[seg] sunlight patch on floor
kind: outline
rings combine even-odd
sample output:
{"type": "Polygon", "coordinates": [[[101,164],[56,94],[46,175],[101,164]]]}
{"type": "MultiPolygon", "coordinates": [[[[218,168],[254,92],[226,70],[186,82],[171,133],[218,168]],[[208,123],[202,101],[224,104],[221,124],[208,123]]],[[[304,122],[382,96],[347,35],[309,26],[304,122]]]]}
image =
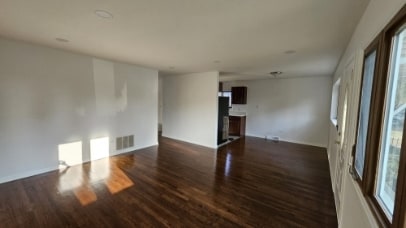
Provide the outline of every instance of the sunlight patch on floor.
{"type": "Polygon", "coordinates": [[[115,194],[134,185],[134,184],[130,178],[120,169],[116,167],[113,173],[110,177],[110,178],[106,180],[106,185],[109,190],[111,194],[115,194]]]}
{"type": "Polygon", "coordinates": [[[74,194],[81,204],[83,206],[85,206],[97,201],[97,197],[95,193],[90,186],[82,186],[73,190],[74,194]]]}

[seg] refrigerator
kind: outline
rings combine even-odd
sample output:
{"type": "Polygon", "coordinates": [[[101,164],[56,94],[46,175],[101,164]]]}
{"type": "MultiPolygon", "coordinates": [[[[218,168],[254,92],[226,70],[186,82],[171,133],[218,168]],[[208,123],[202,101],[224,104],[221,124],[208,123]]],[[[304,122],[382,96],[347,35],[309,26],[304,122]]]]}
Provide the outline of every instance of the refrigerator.
{"type": "Polygon", "coordinates": [[[229,97],[218,97],[218,141],[217,139],[218,145],[227,141],[228,139],[229,119],[229,97]]]}

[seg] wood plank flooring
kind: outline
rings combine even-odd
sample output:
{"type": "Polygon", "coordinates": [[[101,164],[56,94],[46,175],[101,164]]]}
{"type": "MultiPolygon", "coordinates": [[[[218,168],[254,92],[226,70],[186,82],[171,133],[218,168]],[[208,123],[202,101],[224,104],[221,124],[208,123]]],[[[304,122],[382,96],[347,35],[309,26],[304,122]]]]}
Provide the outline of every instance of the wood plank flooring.
{"type": "Polygon", "coordinates": [[[7,183],[0,185],[0,227],[232,227],[337,227],[337,222],[326,152],[323,148],[281,142],[275,143],[262,139],[250,137],[242,138],[221,148],[217,151],[206,148],[161,137],[159,146],[149,148],[73,167],[7,183]]]}

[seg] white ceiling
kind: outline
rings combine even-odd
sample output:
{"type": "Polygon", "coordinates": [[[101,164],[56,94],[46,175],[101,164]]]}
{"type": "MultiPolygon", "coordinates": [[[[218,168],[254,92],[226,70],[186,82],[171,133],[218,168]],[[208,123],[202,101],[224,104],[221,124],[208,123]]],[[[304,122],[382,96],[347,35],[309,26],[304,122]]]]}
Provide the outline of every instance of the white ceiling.
{"type": "Polygon", "coordinates": [[[187,0],[30,0],[0,0],[0,35],[6,37],[73,51],[158,69],[167,74],[174,73],[202,72],[216,70],[221,71],[224,77],[244,79],[262,77],[272,71],[284,71],[283,77],[322,76],[332,75],[357,23],[369,0],[187,0]],[[114,15],[114,19],[102,19],[96,16],[94,10],[106,10],[114,15]],[[55,38],[68,39],[69,43],[57,42],[55,38]],[[285,54],[290,50],[295,50],[295,54],[285,54]]]}

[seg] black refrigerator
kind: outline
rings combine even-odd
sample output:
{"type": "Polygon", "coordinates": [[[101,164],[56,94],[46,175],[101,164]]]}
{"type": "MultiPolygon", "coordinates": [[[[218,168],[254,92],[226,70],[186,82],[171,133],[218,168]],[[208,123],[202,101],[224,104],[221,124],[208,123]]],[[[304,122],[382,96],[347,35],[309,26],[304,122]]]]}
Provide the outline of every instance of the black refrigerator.
{"type": "Polygon", "coordinates": [[[218,145],[228,140],[229,118],[229,97],[218,97],[218,145]]]}

